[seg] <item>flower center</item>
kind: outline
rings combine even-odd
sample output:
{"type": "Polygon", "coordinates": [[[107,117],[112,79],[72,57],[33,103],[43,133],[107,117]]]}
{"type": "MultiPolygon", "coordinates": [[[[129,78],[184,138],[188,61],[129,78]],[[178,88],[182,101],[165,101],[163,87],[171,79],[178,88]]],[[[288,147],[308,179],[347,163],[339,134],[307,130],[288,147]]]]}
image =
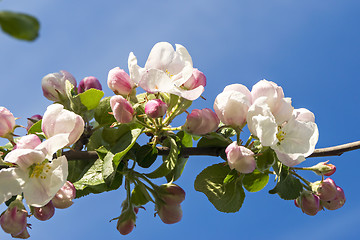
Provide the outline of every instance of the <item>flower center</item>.
{"type": "Polygon", "coordinates": [[[278,131],[276,135],[277,138],[279,142],[278,144],[280,144],[280,142],[282,142],[285,138],[286,134],[283,130],[282,132],[282,126],[278,126],[278,131]]]}
{"type": "Polygon", "coordinates": [[[170,78],[171,78],[175,75],[169,74],[171,73],[167,70],[169,69],[166,69],[165,72],[169,77],[170,78]]]}
{"type": "Polygon", "coordinates": [[[46,160],[41,163],[36,163],[30,166],[29,178],[33,178],[33,177],[42,179],[46,179],[46,175],[42,173],[48,173],[50,171],[51,167],[49,166],[49,162],[46,160]]]}

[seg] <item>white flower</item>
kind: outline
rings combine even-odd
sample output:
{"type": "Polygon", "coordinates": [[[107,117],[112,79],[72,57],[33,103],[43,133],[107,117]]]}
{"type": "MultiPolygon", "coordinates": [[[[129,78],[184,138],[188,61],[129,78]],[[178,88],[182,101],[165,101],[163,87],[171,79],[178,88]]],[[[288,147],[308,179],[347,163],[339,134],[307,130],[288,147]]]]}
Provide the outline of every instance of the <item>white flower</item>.
{"type": "Polygon", "coordinates": [[[44,141],[33,149],[16,149],[7,154],[4,160],[6,162],[16,164],[16,166],[6,169],[2,169],[0,172],[0,204],[6,201],[14,195],[24,194],[27,204],[36,207],[40,207],[45,205],[53,198],[56,192],[65,184],[68,172],[67,160],[65,156],[60,157],[53,160],[52,159],[55,152],[68,144],[68,134],[58,134],[44,141]]]}
{"type": "Polygon", "coordinates": [[[138,67],[135,55],[131,52],[129,56],[128,63],[130,79],[141,87],[146,91],[152,93],[162,92],[174,94],[190,100],[195,100],[201,95],[204,90],[204,86],[201,85],[193,89],[189,90],[182,88],[182,85],[192,76],[193,70],[193,65],[191,57],[185,47],[176,43],[176,52],[170,43],[164,42],[160,42],[155,44],[150,53],[144,68],[138,67]]]}
{"type": "Polygon", "coordinates": [[[73,112],[64,109],[63,105],[59,104],[53,104],[49,106],[44,114],[42,121],[42,129],[44,133],[47,138],[60,134],[64,133],[69,134],[69,141],[68,146],[73,144],[79,139],[82,134],[84,130],[84,122],[81,116],[78,115],[73,112]]]}
{"type": "MultiPolygon", "coordinates": [[[[307,109],[294,110],[288,119],[283,119],[281,121],[277,121],[276,117],[269,106],[267,97],[259,97],[249,109],[247,120],[250,132],[254,135],[258,137],[263,146],[270,146],[276,153],[279,160],[284,164],[288,166],[293,166],[298,164],[305,160],[305,157],[309,156],[314,151],[318,138],[318,129],[316,123],[315,125],[313,114],[307,109]]],[[[286,112],[290,109],[288,105],[284,104],[283,106],[285,110],[280,107],[278,113],[286,112]]],[[[285,116],[285,114],[280,114],[281,117],[285,116]]]]}

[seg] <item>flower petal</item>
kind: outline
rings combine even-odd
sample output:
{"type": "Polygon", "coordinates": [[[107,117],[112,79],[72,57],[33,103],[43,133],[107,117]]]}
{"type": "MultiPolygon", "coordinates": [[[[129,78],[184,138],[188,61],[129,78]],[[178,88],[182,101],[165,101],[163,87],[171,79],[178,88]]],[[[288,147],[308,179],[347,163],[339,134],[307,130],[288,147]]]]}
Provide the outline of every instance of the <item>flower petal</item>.
{"type": "Polygon", "coordinates": [[[19,169],[13,168],[7,168],[9,169],[4,169],[0,170],[0,204],[8,200],[14,195],[18,195],[22,193],[22,189],[21,187],[24,183],[23,179],[18,176],[19,169]]]}
{"type": "Polygon", "coordinates": [[[15,149],[6,155],[4,161],[16,164],[24,171],[29,167],[35,163],[39,163],[43,161],[45,158],[45,156],[43,152],[38,150],[28,149],[15,149]]]}
{"type": "Polygon", "coordinates": [[[53,156],[54,153],[58,150],[66,146],[69,142],[69,134],[64,134],[58,134],[46,140],[36,147],[35,150],[38,150],[43,152],[44,156],[42,160],[46,159],[51,160],[53,156]]]}
{"type": "Polygon", "coordinates": [[[147,60],[145,64],[145,69],[157,69],[161,70],[165,72],[168,68],[169,64],[173,61],[175,55],[175,51],[171,44],[167,42],[160,42],[155,44],[151,50],[147,60]]]}

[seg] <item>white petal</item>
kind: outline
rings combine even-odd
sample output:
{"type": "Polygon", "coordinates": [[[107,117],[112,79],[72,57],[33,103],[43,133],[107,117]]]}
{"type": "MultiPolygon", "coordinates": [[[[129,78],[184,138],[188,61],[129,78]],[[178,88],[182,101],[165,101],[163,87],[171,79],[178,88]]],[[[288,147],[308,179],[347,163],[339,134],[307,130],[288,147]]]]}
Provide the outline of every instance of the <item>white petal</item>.
{"type": "Polygon", "coordinates": [[[164,72],[160,70],[156,69],[149,69],[143,76],[140,82],[139,81],[139,86],[143,88],[146,91],[151,93],[162,92],[167,92],[175,87],[168,75],[164,72]]]}
{"type": "Polygon", "coordinates": [[[251,93],[247,87],[241,84],[230,84],[232,85],[228,85],[224,88],[223,92],[228,91],[237,91],[243,93],[249,100],[250,104],[252,104],[252,98],[251,93]]]}
{"type": "Polygon", "coordinates": [[[18,172],[22,170],[20,170],[15,168],[7,168],[9,169],[4,169],[0,170],[0,204],[8,200],[14,195],[18,195],[22,193],[22,189],[21,187],[24,182],[23,179],[18,176],[18,172]]]}
{"type": "Polygon", "coordinates": [[[291,167],[297,165],[306,160],[304,156],[302,155],[297,155],[287,154],[277,150],[275,150],[277,156],[280,162],[281,162],[285,165],[291,167]]]}
{"type": "Polygon", "coordinates": [[[64,184],[66,180],[68,173],[68,166],[66,157],[62,156],[52,161],[49,165],[51,168],[48,173],[43,172],[42,176],[47,178],[43,179],[35,177],[29,178],[27,182],[25,183],[23,192],[27,203],[28,204],[35,207],[40,207],[45,205],[54,197],[57,192],[64,184]]]}
{"type": "Polygon", "coordinates": [[[145,69],[153,69],[151,68],[158,69],[164,71],[168,70],[168,66],[173,60],[175,55],[175,51],[171,44],[167,42],[160,42],[156,44],[155,44],[150,53],[147,60],[145,65],[145,69]]]}
{"type": "Polygon", "coordinates": [[[137,63],[137,59],[135,55],[134,55],[132,51],[129,55],[128,60],[128,67],[130,76],[130,80],[135,83],[138,84],[139,84],[139,80],[140,81],[145,70],[146,69],[141,68],[137,63]]]}
{"type": "Polygon", "coordinates": [[[204,90],[204,87],[201,85],[196,88],[190,90],[186,90],[178,87],[174,87],[173,89],[168,90],[168,93],[171,93],[182,97],[191,101],[193,101],[200,97],[204,90]]]}
{"type": "Polygon", "coordinates": [[[272,113],[274,116],[278,125],[280,125],[287,121],[292,117],[293,109],[294,109],[291,104],[291,98],[281,98],[274,102],[277,105],[270,106],[272,113]]]}
{"type": "Polygon", "coordinates": [[[48,107],[43,117],[42,122],[42,129],[45,134],[47,137],[51,137],[57,134],[62,133],[70,133],[74,130],[76,122],[76,114],[72,112],[68,111],[64,109],[63,105],[59,104],[53,104],[49,106],[48,107]]]}
{"type": "Polygon", "coordinates": [[[4,161],[16,164],[24,171],[26,171],[28,167],[29,167],[35,163],[39,163],[43,161],[45,158],[45,156],[43,152],[38,150],[28,149],[15,149],[6,155],[4,161]]]}
{"type": "Polygon", "coordinates": [[[35,150],[38,150],[43,152],[44,156],[42,160],[46,159],[51,160],[54,153],[58,150],[66,146],[69,142],[68,138],[69,134],[58,134],[46,140],[36,147],[35,150]]]}
{"type": "Polygon", "coordinates": [[[306,122],[315,122],[315,117],[313,113],[307,109],[303,108],[299,108],[301,109],[294,109],[293,114],[296,120],[306,122]]]}

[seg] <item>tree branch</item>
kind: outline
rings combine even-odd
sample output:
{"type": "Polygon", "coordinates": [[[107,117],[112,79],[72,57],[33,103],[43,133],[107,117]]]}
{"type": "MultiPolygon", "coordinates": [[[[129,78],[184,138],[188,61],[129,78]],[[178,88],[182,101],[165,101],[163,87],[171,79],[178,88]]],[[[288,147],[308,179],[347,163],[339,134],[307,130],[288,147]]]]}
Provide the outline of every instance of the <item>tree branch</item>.
{"type": "MultiPolygon", "coordinates": [[[[330,147],[317,149],[307,158],[314,157],[335,156],[339,156],[346,152],[352,151],[360,148],[360,141],[355,141],[357,142],[353,142],[341,145],[330,147]]],[[[182,148],[180,155],[185,157],[192,156],[213,156],[218,157],[225,149],[225,147],[191,147],[187,148],[182,148]]],[[[69,161],[74,160],[96,160],[98,157],[96,151],[68,151],[63,153],[69,161]]],[[[169,148],[165,147],[157,147],[158,151],[158,155],[169,155],[169,148]]],[[[8,167],[5,166],[0,166],[0,169],[8,167]]]]}

